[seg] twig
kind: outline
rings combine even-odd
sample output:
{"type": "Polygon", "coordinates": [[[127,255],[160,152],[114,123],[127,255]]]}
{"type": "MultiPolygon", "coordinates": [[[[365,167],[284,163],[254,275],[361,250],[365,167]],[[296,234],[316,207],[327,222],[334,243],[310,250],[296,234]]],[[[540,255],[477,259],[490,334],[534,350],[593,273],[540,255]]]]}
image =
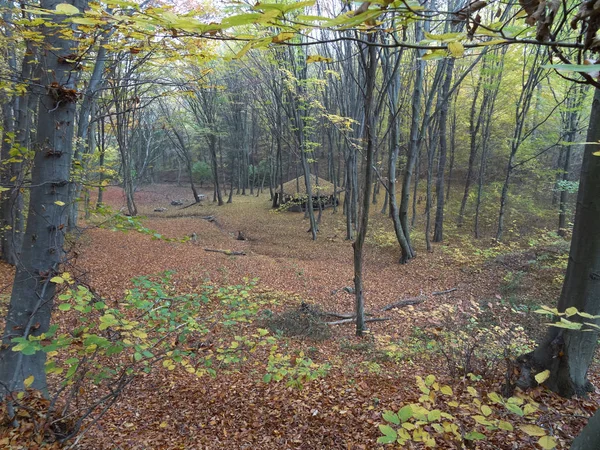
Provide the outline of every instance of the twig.
{"type": "Polygon", "coordinates": [[[391,309],[396,308],[402,307],[410,305],[414,305],[422,303],[426,300],[427,296],[421,295],[422,296],[402,300],[389,304],[385,306],[380,310],[383,311],[387,311],[391,309]]]}
{"type": "Polygon", "coordinates": [[[442,295],[453,292],[457,290],[457,288],[452,288],[447,290],[434,292],[430,295],[442,295]]]}
{"type": "MultiPolygon", "coordinates": [[[[351,318],[345,319],[337,321],[330,322],[326,322],[327,325],[337,325],[355,322],[355,318],[353,317],[351,318]]],[[[363,320],[366,322],[377,322],[391,320],[391,318],[385,317],[381,318],[370,318],[363,320]]]]}
{"type": "Polygon", "coordinates": [[[212,252],[221,253],[232,256],[243,256],[247,254],[243,251],[239,251],[225,250],[215,249],[205,248],[204,250],[208,252],[212,252]]]}

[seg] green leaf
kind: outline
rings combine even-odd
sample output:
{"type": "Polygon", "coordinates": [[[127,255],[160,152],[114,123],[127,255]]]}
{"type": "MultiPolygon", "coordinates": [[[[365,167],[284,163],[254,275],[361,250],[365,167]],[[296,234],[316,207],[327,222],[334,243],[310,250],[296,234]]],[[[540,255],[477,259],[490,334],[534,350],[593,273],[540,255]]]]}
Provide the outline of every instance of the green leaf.
{"type": "Polygon", "coordinates": [[[578,309],[575,307],[568,307],[567,309],[566,307],[565,313],[567,317],[570,317],[577,314],[578,313],[578,309]]]}
{"type": "Polygon", "coordinates": [[[425,384],[428,388],[429,387],[435,382],[436,378],[434,375],[430,374],[425,379],[425,384]]]}
{"type": "Polygon", "coordinates": [[[542,449],[546,450],[550,450],[554,449],[557,445],[557,443],[556,439],[550,436],[543,436],[538,440],[538,444],[540,445],[542,449]]]}
{"type": "Polygon", "coordinates": [[[427,420],[430,422],[440,420],[441,416],[441,411],[438,409],[430,411],[427,415],[427,420]]]}
{"type": "Polygon", "coordinates": [[[453,395],[453,391],[451,387],[446,385],[440,388],[440,391],[442,394],[451,396],[453,395]]]}
{"type": "Polygon", "coordinates": [[[451,42],[449,43],[448,44],[448,50],[453,57],[455,58],[459,58],[463,56],[465,51],[465,49],[462,43],[458,42],[451,42]]]}
{"type": "Polygon", "coordinates": [[[568,320],[561,318],[560,322],[555,322],[551,324],[550,325],[550,326],[567,329],[575,330],[579,330],[583,327],[581,323],[572,322],[568,320]]]}
{"type": "Polygon", "coordinates": [[[411,407],[410,405],[406,405],[398,411],[398,416],[402,422],[406,422],[407,421],[413,416],[413,412],[411,407]]]}
{"type": "Polygon", "coordinates": [[[487,417],[491,415],[492,413],[492,409],[488,406],[484,404],[484,405],[481,406],[481,411],[483,415],[487,417]]]}
{"type": "Polygon", "coordinates": [[[50,282],[52,282],[58,284],[63,284],[65,280],[61,277],[60,276],[56,276],[52,278],[51,277],[50,282]]]}
{"type": "Polygon", "coordinates": [[[502,399],[497,393],[493,392],[489,393],[487,395],[490,400],[495,403],[503,403],[502,399]]]}
{"type": "Polygon", "coordinates": [[[485,440],[486,436],[481,433],[477,432],[470,432],[466,434],[465,433],[464,439],[472,441],[483,440],[485,440]]]}
{"type": "Polygon", "coordinates": [[[507,431],[511,431],[511,433],[514,429],[511,423],[504,421],[499,421],[498,426],[501,429],[507,431]]]}
{"type": "Polygon", "coordinates": [[[270,373],[266,373],[268,374],[265,374],[263,378],[263,382],[268,383],[272,380],[272,374],[270,373]]]}
{"type": "Polygon", "coordinates": [[[550,370],[546,370],[544,371],[539,373],[535,375],[535,380],[536,380],[538,384],[542,384],[545,381],[550,377],[550,370]]]}
{"type": "Polygon", "coordinates": [[[397,438],[397,434],[396,430],[389,426],[384,424],[380,424],[379,427],[380,430],[385,436],[380,437],[378,440],[379,443],[390,443],[395,442],[397,438]]]}
{"type": "Polygon", "coordinates": [[[64,311],[69,311],[71,309],[71,305],[68,303],[63,303],[58,306],[58,308],[59,310],[64,311]]]}
{"type": "Polygon", "coordinates": [[[511,403],[506,403],[505,405],[506,407],[509,411],[522,417],[524,416],[524,412],[523,411],[518,405],[511,403]]]}
{"type": "Polygon", "coordinates": [[[424,32],[425,38],[432,41],[449,42],[454,42],[463,39],[466,35],[463,33],[450,33],[438,34],[438,35],[430,33],[424,32]]]}
{"type": "Polygon", "coordinates": [[[66,3],[61,3],[57,5],[56,4],[55,11],[59,14],[70,15],[79,14],[80,12],[78,8],[70,4],[66,3]]]}
{"type": "Polygon", "coordinates": [[[382,416],[383,419],[393,424],[398,425],[400,424],[400,419],[397,414],[391,411],[385,411],[382,416]]]}
{"type": "Polygon", "coordinates": [[[548,433],[542,428],[536,425],[530,424],[526,424],[524,425],[520,425],[519,428],[524,432],[530,436],[544,436],[548,433]]]}

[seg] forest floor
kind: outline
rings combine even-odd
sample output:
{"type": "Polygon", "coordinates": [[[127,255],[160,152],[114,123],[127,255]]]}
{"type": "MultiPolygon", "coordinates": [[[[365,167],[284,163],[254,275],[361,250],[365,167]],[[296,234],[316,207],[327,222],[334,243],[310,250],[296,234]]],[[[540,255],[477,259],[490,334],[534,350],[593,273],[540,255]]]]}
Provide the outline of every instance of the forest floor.
{"type": "MultiPolygon", "coordinates": [[[[528,434],[527,425],[537,424],[556,439],[557,448],[567,448],[597,406],[598,394],[586,399],[563,400],[540,388],[524,393],[516,392],[522,403],[534,405],[536,410],[521,417],[489,402],[489,393],[500,391],[507,372],[505,350],[509,349],[514,357],[532,348],[534,340],[544,331],[543,317],[532,312],[543,303],[553,307],[560,291],[561,267],[568,246],[540,236],[511,246],[496,247],[477,241],[449,225],[444,243],[427,252],[416,231],[417,259],[400,266],[389,219],[377,211],[372,213],[371,232],[367,241],[364,272],[366,311],[386,321],[369,323],[369,333],[363,338],[355,337],[353,324],[330,325],[327,339],[278,337],[280,351],[292,356],[288,372],[293,373],[296,361],[310,358],[314,368],[326,367],[327,374],[303,383],[302,389],[285,382],[263,382],[268,354],[257,352],[252,362],[217,372],[217,376],[198,378],[183,371],[160,368],[137,379],[100,421],[88,430],[79,448],[152,449],[156,448],[257,449],[376,449],[385,410],[397,411],[406,404],[424,402],[416,376],[435,375],[438,382],[452,387],[452,395],[438,395],[433,406],[453,415],[463,428],[459,432],[482,431],[486,440],[464,441],[471,449],[539,449],[538,436],[528,434]],[[493,406],[493,417],[511,424],[510,429],[500,429],[486,421],[487,411],[481,403],[493,406]],[[420,303],[382,311],[385,306],[403,299],[416,299],[420,303]]],[[[293,321],[303,302],[313,310],[346,314],[353,312],[354,296],[348,292],[353,285],[352,246],[346,239],[343,214],[324,210],[317,241],[312,241],[303,214],[271,211],[268,193],[258,196],[234,196],[234,203],[218,207],[208,200],[186,208],[191,198],[188,189],[167,184],[141,187],[136,196],[144,226],[168,238],[195,237],[183,243],[151,238],[148,234],[91,227],[77,243],[77,258],[72,271],[104,297],[118,302],[134,277],[172,271],[178,291],[193,292],[204,284],[235,285],[258,277],[256,291],[271,293],[278,303],[270,307],[275,315],[287,312],[293,321]],[[209,252],[205,249],[245,252],[240,256],[209,252]],[[182,199],[185,206],[172,206],[170,201],[182,199]],[[241,231],[247,240],[235,239],[241,231]]],[[[422,424],[421,429],[432,434],[440,448],[464,448],[450,434],[422,424]]],[[[125,204],[121,189],[112,186],[105,193],[105,202],[117,210],[125,204]]],[[[10,286],[11,268],[1,266],[0,281],[10,286]]],[[[426,448],[412,439],[398,448],[426,448]]],[[[594,365],[590,379],[600,384],[600,370],[594,365]]],[[[248,327],[265,326],[267,318],[248,327]]]]}

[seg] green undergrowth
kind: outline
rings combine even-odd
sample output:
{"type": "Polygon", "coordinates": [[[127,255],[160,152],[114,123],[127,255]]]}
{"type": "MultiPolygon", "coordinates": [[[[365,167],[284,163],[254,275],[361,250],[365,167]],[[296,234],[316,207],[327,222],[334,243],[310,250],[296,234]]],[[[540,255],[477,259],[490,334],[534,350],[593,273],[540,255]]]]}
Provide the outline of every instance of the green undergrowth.
{"type": "MultiPolygon", "coordinates": [[[[50,279],[59,287],[53,324],[46,333],[13,338],[14,350],[28,356],[43,351],[47,356],[46,371],[51,392],[50,400],[44,400],[30,389],[34,377],[28,377],[21,389],[16,389],[11,396],[11,403],[15,411],[30,411],[34,406],[40,414],[27,414],[36,429],[45,430],[52,424],[52,440],[64,442],[84,432],[87,423],[105,412],[139,376],[159,370],[186,373],[197,378],[226,376],[251,363],[257,376],[256,382],[282,382],[291,387],[301,389],[310,381],[326,376],[330,366],[326,363],[316,363],[302,352],[292,349],[285,338],[276,336],[261,325],[257,318],[278,305],[283,294],[258,288],[256,279],[229,286],[217,286],[207,282],[193,292],[180,293],[171,273],[133,279],[133,288],[127,290],[119,301],[108,303],[65,272],[50,279]]],[[[36,435],[35,439],[48,439],[41,430],[42,437],[36,435]]]]}

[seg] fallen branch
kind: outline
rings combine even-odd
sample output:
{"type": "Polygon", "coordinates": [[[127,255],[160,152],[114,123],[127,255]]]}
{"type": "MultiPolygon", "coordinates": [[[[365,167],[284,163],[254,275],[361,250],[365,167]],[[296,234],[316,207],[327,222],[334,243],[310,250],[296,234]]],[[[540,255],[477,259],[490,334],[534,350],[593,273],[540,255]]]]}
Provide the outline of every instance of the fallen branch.
{"type": "MultiPolygon", "coordinates": [[[[352,313],[346,313],[326,312],[319,312],[318,314],[322,316],[330,316],[339,318],[343,319],[347,319],[354,318],[356,314],[352,313]]],[[[371,313],[365,312],[365,316],[373,316],[373,314],[371,313]]]]}
{"type": "Polygon", "coordinates": [[[442,291],[434,292],[430,295],[442,295],[453,292],[457,290],[457,288],[452,288],[450,289],[442,291]]]}
{"type": "Polygon", "coordinates": [[[215,217],[211,215],[212,216],[205,216],[201,217],[201,219],[206,220],[210,222],[212,222],[216,221],[215,217]]]}
{"type": "Polygon", "coordinates": [[[188,205],[178,209],[182,210],[185,209],[186,209],[190,207],[198,204],[199,205],[201,204],[200,201],[196,201],[188,205]]]}
{"type": "MultiPolygon", "coordinates": [[[[350,318],[337,321],[330,322],[326,322],[327,325],[338,325],[355,322],[355,317],[350,318]]],[[[365,319],[365,322],[377,322],[391,320],[391,318],[383,317],[385,318],[371,318],[365,319]]]]}
{"type": "Polygon", "coordinates": [[[205,248],[204,250],[208,252],[212,252],[221,253],[232,256],[243,256],[247,254],[243,251],[239,251],[225,250],[215,249],[205,248]]]}
{"type": "Polygon", "coordinates": [[[422,296],[402,300],[389,304],[385,306],[380,310],[383,311],[387,311],[391,309],[396,308],[423,303],[426,299],[427,297],[423,295],[420,295],[422,296]]]}

